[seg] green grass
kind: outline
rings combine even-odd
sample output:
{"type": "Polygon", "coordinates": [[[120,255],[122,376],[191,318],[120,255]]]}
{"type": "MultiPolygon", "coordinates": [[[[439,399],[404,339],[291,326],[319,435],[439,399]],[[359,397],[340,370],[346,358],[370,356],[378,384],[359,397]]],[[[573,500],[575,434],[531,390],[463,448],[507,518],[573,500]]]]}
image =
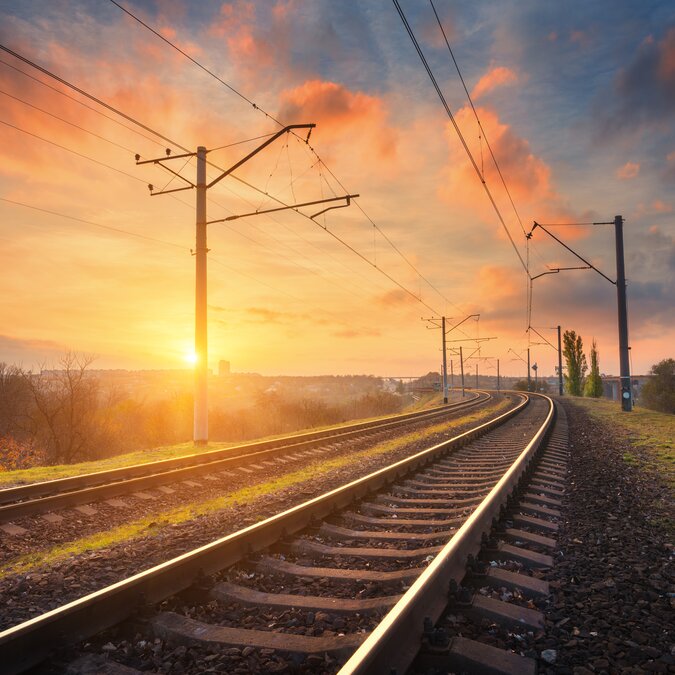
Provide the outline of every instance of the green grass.
{"type": "MultiPolygon", "coordinates": [[[[182,443],[141,450],[104,459],[72,464],[43,466],[11,471],[0,471],[0,488],[5,487],[64,478],[114,469],[161,460],[178,458],[205,451],[201,447],[197,447],[191,442],[182,443]]],[[[290,434],[288,432],[245,441],[227,442],[214,442],[209,444],[208,450],[224,449],[258,441],[273,440],[290,434]]],[[[425,396],[402,412],[411,412],[433,407],[441,404],[442,394],[432,394],[425,396]]],[[[291,433],[296,434],[338,428],[345,425],[374,420],[379,417],[372,417],[353,420],[339,424],[299,430],[291,433]]]]}
{"type": "Polygon", "coordinates": [[[656,470],[671,486],[675,487],[675,452],[673,448],[673,440],[675,436],[675,416],[653,411],[636,406],[631,412],[623,412],[619,402],[575,397],[572,401],[583,408],[593,417],[611,426],[625,431],[629,441],[634,448],[641,451],[637,453],[626,452],[623,457],[627,463],[638,464],[638,455],[656,470]]]}
{"type": "Polygon", "coordinates": [[[215,498],[188,504],[139,519],[65,544],[57,545],[45,550],[20,556],[0,566],[0,579],[14,574],[27,573],[44,566],[50,566],[88,551],[100,550],[122,542],[156,534],[165,528],[225,509],[232,508],[242,504],[249,504],[266,495],[274,494],[290,487],[311,486],[316,480],[349,465],[356,465],[360,462],[394,452],[412,443],[423,440],[433,434],[449,432],[464,424],[481,421],[505,410],[510,404],[505,400],[488,409],[481,410],[464,417],[437,424],[423,431],[412,432],[359,452],[326,460],[316,460],[297,470],[265,482],[240,489],[232,493],[215,498]]]}

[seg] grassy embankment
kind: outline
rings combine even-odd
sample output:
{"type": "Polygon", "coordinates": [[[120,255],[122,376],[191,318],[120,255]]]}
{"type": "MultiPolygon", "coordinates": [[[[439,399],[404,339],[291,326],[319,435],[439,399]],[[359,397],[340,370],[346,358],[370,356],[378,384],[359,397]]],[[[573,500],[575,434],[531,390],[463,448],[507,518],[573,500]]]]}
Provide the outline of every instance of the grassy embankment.
{"type": "MultiPolygon", "coordinates": [[[[124,541],[156,535],[167,528],[225,509],[254,503],[259,498],[291,488],[314,487],[317,479],[337,472],[345,466],[357,466],[364,461],[396,451],[409,444],[422,440],[432,434],[451,432],[458,427],[468,423],[478,423],[505,411],[510,404],[509,400],[503,400],[495,405],[460,418],[435,425],[422,432],[413,432],[382,443],[363,451],[326,460],[315,460],[300,469],[259,484],[253,485],[219,497],[189,504],[151,515],[75,541],[54,546],[46,550],[21,556],[0,567],[0,578],[19,573],[28,573],[39,568],[49,566],[85,552],[101,550],[124,541]]],[[[341,480],[336,473],[336,485],[341,480]]]]}
{"type": "Polygon", "coordinates": [[[572,401],[583,408],[594,418],[616,429],[623,431],[636,452],[624,451],[623,458],[627,463],[636,465],[643,462],[656,471],[671,487],[675,487],[675,452],[673,448],[675,433],[675,415],[652,411],[641,407],[636,407],[629,413],[623,412],[618,402],[599,399],[579,398],[574,397],[572,401]]]}
{"type": "MultiPolygon", "coordinates": [[[[192,442],[183,443],[141,450],[98,460],[71,464],[42,466],[12,471],[0,471],[0,488],[87,474],[168,459],[178,458],[205,451],[194,446],[192,442]]],[[[209,444],[208,450],[224,449],[258,441],[270,440],[297,433],[313,432],[343,426],[339,424],[299,430],[242,442],[213,442],[209,444]]],[[[438,393],[424,396],[417,402],[405,408],[401,413],[417,411],[436,406],[442,402],[442,395],[438,393]]],[[[371,421],[377,417],[352,420],[343,424],[371,421]]]]}

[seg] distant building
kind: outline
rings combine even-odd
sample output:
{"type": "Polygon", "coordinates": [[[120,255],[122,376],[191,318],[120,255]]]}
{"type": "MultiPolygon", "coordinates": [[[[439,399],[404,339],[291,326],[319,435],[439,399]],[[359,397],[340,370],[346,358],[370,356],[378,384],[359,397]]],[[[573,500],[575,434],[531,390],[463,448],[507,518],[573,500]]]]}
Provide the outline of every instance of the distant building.
{"type": "Polygon", "coordinates": [[[218,375],[221,377],[230,375],[230,362],[226,360],[220,360],[218,368],[218,375]]]}
{"type": "MultiPolygon", "coordinates": [[[[608,376],[602,375],[603,391],[603,397],[616,401],[620,400],[621,385],[620,384],[620,378],[615,376],[608,376]]],[[[634,402],[640,398],[641,387],[652,377],[650,376],[631,376],[632,394],[634,402]]]]}

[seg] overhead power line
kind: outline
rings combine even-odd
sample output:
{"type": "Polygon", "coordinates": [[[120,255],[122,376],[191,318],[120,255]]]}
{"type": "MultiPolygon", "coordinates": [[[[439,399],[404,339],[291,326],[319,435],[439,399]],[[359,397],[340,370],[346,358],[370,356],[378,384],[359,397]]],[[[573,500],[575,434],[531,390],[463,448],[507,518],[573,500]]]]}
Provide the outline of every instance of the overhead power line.
{"type": "MultiPolygon", "coordinates": [[[[187,152],[191,152],[187,147],[156,130],[130,115],[109,104],[92,94],[2,44],[0,44],[0,49],[88,99],[161,139],[173,146],[187,152]]],[[[341,244],[411,297],[433,312],[438,314],[438,310],[429,304],[386,271],[370,260],[363,254],[335,233],[312,220],[312,222],[320,227],[341,244]]],[[[93,162],[144,183],[142,179],[115,168],[71,149],[10,124],[2,122],[5,124],[27,134],[93,162]]],[[[261,194],[265,194],[261,189],[233,174],[230,174],[234,180],[261,194]]],[[[284,201],[272,195],[266,195],[271,199],[284,206],[289,207],[284,201]]],[[[221,168],[209,161],[210,166],[221,168]]],[[[300,213],[306,218],[311,220],[308,215],[300,213]]],[[[335,180],[339,180],[331,173],[335,180]]],[[[321,160],[324,167],[325,163],[321,160]]]]}
{"type": "Polygon", "coordinates": [[[459,127],[436,78],[406,17],[398,0],[393,0],[395,7],[419,57],[445,110],[472,165],[505,232],[525,272],[529,277],[529,271],[525,262],[515,243],[506,223],[477,163],[459,127]]]}
{"type": "MultiPolygon", "coordinates": [[[[254,108],[281,127],[285,126],[282,122],[210,69],[188,54],[174,43],[160,33],[146,22],[115,0],[109,0],[127,15],[152,33],[170,47],[176,51],[254,108]]],[[[457,305],[447,298],[433,283],[429,281],[409,259],[392,241],[365,211],[358,201],[354,199],[354,203],[363,215],[391,247],[418,276],[423,281],[448,304],[460,309],[457,305]]],[[[313,146],[307,143],[307,147],[319,160],[345,193],[350,192],[321,158],[313,146]]]]}

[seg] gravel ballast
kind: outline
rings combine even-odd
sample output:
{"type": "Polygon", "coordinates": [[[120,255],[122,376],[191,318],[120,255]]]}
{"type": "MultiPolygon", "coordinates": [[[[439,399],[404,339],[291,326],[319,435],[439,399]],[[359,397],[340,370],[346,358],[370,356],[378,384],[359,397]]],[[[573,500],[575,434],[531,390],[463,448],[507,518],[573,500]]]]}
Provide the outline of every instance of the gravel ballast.
{"type": "Polygon", "coordinates": [[[675,652],[673,646],[673,576],[671,567],[673,548],[666,524],[667,516],[672,517],[672,492],[648,464],[645,451],[631,445],[622,431],[593,419],[581,408],[565,400],[569,423],[571,454],[569,466],[568,489],[555,566],[549,575],[552,594],[546,612],[546,635],[536,642],[540,673],[582,675],[593,673],[675,673],[675,652]],[[624,453],[637,458],[637,462],[626,462],[624,453]]]}

